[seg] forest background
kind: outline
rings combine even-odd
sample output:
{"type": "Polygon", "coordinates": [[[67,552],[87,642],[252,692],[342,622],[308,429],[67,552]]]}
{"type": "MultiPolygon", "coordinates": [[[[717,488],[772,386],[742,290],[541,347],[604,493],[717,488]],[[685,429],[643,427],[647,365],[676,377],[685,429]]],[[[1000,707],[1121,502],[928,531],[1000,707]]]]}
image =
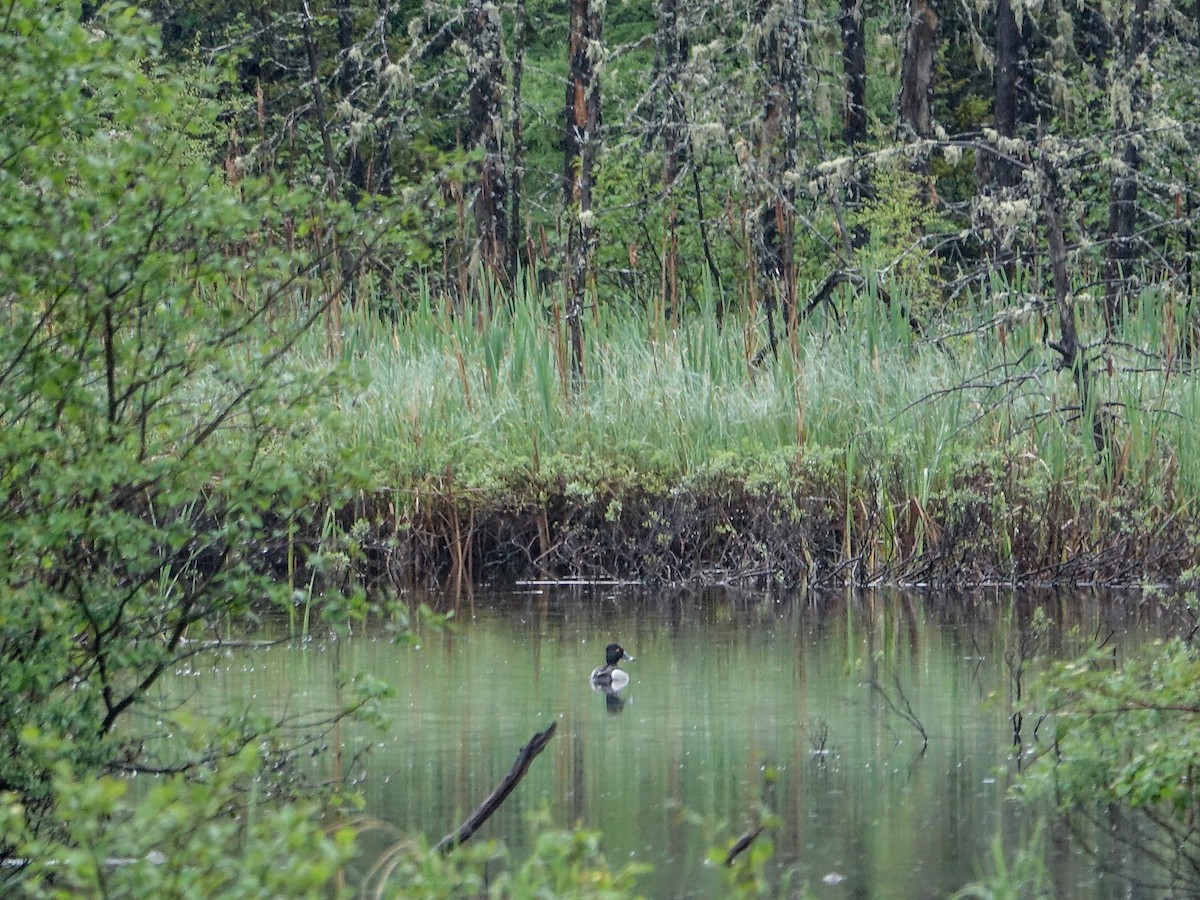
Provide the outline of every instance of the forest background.
{"type": "MultiPolygon", "coordinates": [[[[1195,122],[1187,77],[1195,52],[1195,18],[1186,4],[643,4],[344,4],[248,10],[181,3],[162,7],[163,58],[182,68],[226,60],[226,80],[204,84],[220,111],[202,149],[234,181],[250,175],[314,187],[348,211],[312,230],[305,248],[320,259],[327,355],[355,360],[371,384],[326,435],[352,433],[368,486],[341,524],[370,526],[359,547],[380,564],[453,581],[528,574],[686,579],[764,577],[787,583],[911,581],[1125,581],[1175,574],[1190,565],[1187,503],[1197,484],[1191,453],[1195,122]]],[[[336,438],[311,451],[327,461],[336,438]]]]}
{"type": "MultiPolygon", "coordinates": [[[[245,779],[286,759],[280,722],[180,723],[203,737],[166,746],[123,724],[149,705],[160,674],[198,650],[197,633],[244,619],[273,599],[308,624],[311,597],[334,628],[384,606],[402,632],[416,621],[377,588],[429,581],[454,586],[524,575],[807,586],[895,584],[1192,584],[1199,477],[1195,294],[1197,5],[1171,2],[737,3],[336,2],[84,4],[0,2],[5,66],[0,107],[3,445],[0,535],[8,548],[0,629],[5,857],[27,890],[112,875],[97,861],[154,842],[208,858],[214,885],[260,890],[264,878],[326,882],[349,851],[349,831],[318,828],[315,809],[282,804],[252,823],[225,813],[246,808],[245,779]],[[217,841],[159,813],[184,796],[223,832],[217,841]],[[160,792],[133,804],[116,773],[164,775],[160,792]],[[286,834],[304,846],[284,875],[268,863],[286,834]]],[[[1192,678],[1193,651],[1181,643],[1155,679],[1192,678]]],[[[1192,795],[1167,777],[1148,798],[1186,811],[1192,795]]],[[[358,685],[346,707],[367,713],[381,686],[358,685]]],[[[122,871],[148,880],[168,872],[147,864],[122,871]]],[[[1109,736],[1116,770],[1127,746],[1109,736]]]]}

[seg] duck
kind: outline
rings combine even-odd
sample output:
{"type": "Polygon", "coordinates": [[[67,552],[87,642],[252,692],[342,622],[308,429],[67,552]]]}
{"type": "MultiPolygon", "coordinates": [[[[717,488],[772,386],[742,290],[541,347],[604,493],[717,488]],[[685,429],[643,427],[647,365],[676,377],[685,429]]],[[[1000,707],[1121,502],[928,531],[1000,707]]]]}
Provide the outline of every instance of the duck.
{"type": "Polygon", "coordinates": [[[615,642],[609,644],[606,649],[606,664],[594,669],[591,674],[591,680],[594,685],[618,688],[628,683],[629,677],[627,673],[617,667],[620,660],[625,659],[632,661],[636,660],[620,644],[615,642]]]}

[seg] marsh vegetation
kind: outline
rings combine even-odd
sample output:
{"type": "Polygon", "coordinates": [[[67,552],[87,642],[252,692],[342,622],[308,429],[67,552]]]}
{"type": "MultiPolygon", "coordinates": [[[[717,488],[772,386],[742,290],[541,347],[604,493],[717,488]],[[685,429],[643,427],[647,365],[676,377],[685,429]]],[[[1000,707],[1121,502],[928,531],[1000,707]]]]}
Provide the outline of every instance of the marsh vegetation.
{"type": "MultiPolygon", "coordinates": [[[[1141,652],[1114,658],[1107,633],[1084,634],[1070,658],[1039,653],[1040,625],[1003,650],[1018,701],[1005,711],[1015,745],[1041,744],[1021,790],[1046,787],[1066,822],[1136,821],[1129,852],[1150,856],[1167,889],[1195,893],[1195,550],[1200,481],[1195,373],[1195,17],[1180,4],[943,8],[927,3],[620,4],[333,2],[87,4],[0,1],[0,563],[0,881],[14,893],[297,895],[342,892],[361,828],[344,729],[386,720],[395,686],[364,671],[338,681],[320,709],[251,705],[198,710],[161,689],[195,661],[239,646],[263,617],[281,614],[295,639],[384,629],[402,643],[452,626],[443,601],[420,603],[413,589],[436,586],[451,604],[484,582],[579,579],[783,591],[798,608],[818,588],[1125,585],[1165,598],[1173,626],[1141,652]],[[335,762],[318,785],[302,763],[306,754],[335,762]]],[[[421,876],[462,878],[465,892],[633,892],[635,871],[608,865],[597,833],[556,819],[495,879],[487,847],[434,863],[419,839],[394,859],[407,875],[383,888],[404,897],[421,876]]],[[[752,840],[730,875],[730,890],[769,892],[769,840],[752,840]]],[[[997,885],[1038,874],[1039,852],[997,844],[997,885]]],[[[903,683],[872,676],[876,696],[910,724],[922,720],[903,683]]]]}

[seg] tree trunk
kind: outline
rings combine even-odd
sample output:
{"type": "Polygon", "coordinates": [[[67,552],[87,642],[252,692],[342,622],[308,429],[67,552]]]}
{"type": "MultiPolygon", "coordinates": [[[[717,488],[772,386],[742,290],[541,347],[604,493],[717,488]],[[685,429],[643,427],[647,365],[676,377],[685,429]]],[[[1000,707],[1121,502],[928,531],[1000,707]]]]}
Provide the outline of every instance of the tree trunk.
{"type": "Polygon", "coordinates": [[[866,71],[865,42],[863,0],[842,0],[839,20],[841,31],[844,97],[843,102],[843,141],[849,148],[867,142],[866,71]]]}
{"type": "Polygon", "coordinates": [[[795,325],[796,301],[795,234],[796,189],[793,174],[797,169],[799,154],[799,112],[802,86],[803,64],[802,30],[804,26],[804,0],[791,0],[781,33],[783,57],[780,66],[780,79],[783,89],[784,114],[782,135],[783,147],[780,170],[778,174],[780,250],[782,269],[781,299],[786,327],[790,333],[795,325]]]}
{"type": "MultiPolygon", "coordinates": [[[[1022,30],[1017,23],[1011,0],[997,0],[995,27],[995,60],[993,72],[994,110],[994,126],[1000,137],[1011,138],[1016,136],[1018,124],[1022,119],[1020,112],[1019,92],[1024,52],[1024,43],[1022,30]]],[[[992,183],[1001,187],[1013,187],[1019,179],[1019,169],[1009,160],[1002,156],[995,159],[991,174],[992,183]]]]}
{"type": "Polygon", "coordinates": [[[1043,203],[1055,306],[1059,324],[1059,339],[1048,343],[1060,356],[1060,367],[1069,371],[1075,383],[1080,402],[1080,421],[1091,423],[1091,436],[1097,454],[1103,454],[1108,443],[1101,411],[1093,394],[1090,367],[1077,333],[1072,289],[1061,209],[1062,198],[1056,175],[1049,163],[1043,163],[1042,173],[1045,184],[1043,203]]]}
{"type": "MultiPolygon", "coordinates": [[[[336,12],[339,53],[339,71],[338,86],[342,99],[349,101],[358,82],[359,68],[351,51],[354,45],[353,18],[350,0],[337,0],[336,12]]],[[[366,166],[357,141],[350,140],[347,147],[345,167],[344,190],[347,198],[353,206],[357,206],[366,188],[366,166]]]]}
{"type": "Polygon", "coordinates": [[[1140,79],[1135,71],[1139,58],[1146,50],[1146,20],[1149,4],[1148,0],[1135,0],[1123,38],[1124,49],[1121,62],[1129,82],[1129,119],[1116,112],[1116,125],[1119,136],[1121,162],[1111,179],[1109,212],[1108,243],[1105,265],[1106,284],[1105,315],[1109,335],[1121,317],[1134,259],[1134,237],[1137,225],[1138,201],[1138,180],[1141,158],[1135,140],[1139,116],[1144,100],[1140,79]]]}
{"type": "MultiPolygon", "coordinates": [[[[839,18],[842,39],[843,121],[842,137],[845,144],[852,154],[867,141],[866,76],[865,40],[863,0],[842,0],[839,18]]],[[[857,211],[870,195],[870,186],[855,165],[846,188],[846,201],[852,211],[857,211]]],[[[869,242],[870,237],[863,225],[856,225],[850,238],[851,248],[861,248],[869,242]]]]}
{"type": "MultiPolygon", "coordinates": [[[[524,155],[524,137],[522,107],[522,81],[525,49],[527,16],[525,0],[516,0],[514,15],[512,60],[512,85],[510,99],[510,125],[511,143],[509,155],[510,216],[509,221],[509,271],[515,277],[520,262],[518,248],[520,244],[522,231],[521,218],[521,198],[523,187],[524,155]]],[[[535,261],[531,258],[525,261],[531,272],[535,261]]]]}
{"type": "Polygon", "coordinates": [[[801,31],[803,10],[799,0],[787,0],[773,5],[767,0],[761,0],[756,7],[756,19],[764,35],[758,47],[758,61],[765,78],[765,92],[762,121],[758,138],[757,157],[766,198],[759,208],[755,223],[754,243],[771,351],[777,353],[777,333],[774,320],[775,310],[781,310],[785,328],[794,323],[795,285],[793,257],[795,193],[793,181],[786,176],[795,169],[798,150],[798,115],[802,67],[801,31]]]}
{"type": "MultiPolygon", "coordinates": [[[[314,110],[321,138],[326,174],[326,186],[331,200],[336,201],[340,199],[342,186],[331,134],[331,124],[323,91],[314,33],[312,27],[313,18],[307,0],[302,0],[302,36],[311,84],[314,110]]],[[[332,237],[333,248],[340,270],[340,287],[346,290],[348,303],[353,306],[356,298],[355,260],[334,229],[332,237]]],[[[330,309],[335,318],[338,313],[338,305],[332,304],[330,309]]]]}
{"type": "Polygon", "coordinates": [[[664,215],[664,231],[661,258],[660,286],[664,310],[668,316],[679,308],[677,211],[676,188],[688,154],[688,140],[683,99],[680,88],[683,66],[688,54],[688,41],[680,32],[678,0],[659,0],[656,42],[658,47],[658,82],[661,87],[662,122],[661,133],[664,144],[664,159],[662,180],[664,215]]]}
{"type": "Polygon", "coordinates": [[[564,153],[565,159],[564,180],[565,202],[568,216],[567,291],[566,316],[569,334],[571,382],[577,388],[582,382],[584,374],[582,320],[593,257],[598,238],[592,205],[595,163],[600,145],[601,110],[601,92],[595,57],[601,45],[603,0],[570,0],[568,77],[565,111],[564,153]]]}
{"type": "Polygon", "coordinates": [[[901,69],[898,120],[898,137],[911,140],[928,138],[932,133],[932,94],[938,17],[931,0],[909,0],[909,13],[901,69]]]}
{"type": "MultiPolygon", "coordinates": [[[[374,153],[369,167],[371,171],[369,178],[371,189],[384,196],[391,196],[393,188],[392,184],[393,168],[391,150],[392,138],[396,128],[396,117],[393,100],[387,93],[380,99],[377,117],[383,122],[374,153]]],[[[382,23],[386,23],[390,0],[377,0],[377,17],[381,24],[379,31],[379,60],[381,66],[385,71],[391,62],[388,44],[388,28],[382,23]]]]}
{"type": "Polygon", "coordinates": [[[485,271],[490,272],[500,283],[511,284],[510,262],[511,258],[508,224],[508,188],[501,144],[503,74],[499,9],[494,4],[480,0],[468,0],[464,11],[468,52],[467,66],[469,109],[469,143],[481,153],[472,205],[480,261],[485,271]]]}
{"type": "MultiPolygon", "coordinates": [[[[932,90],[937,47],[936,43],[938,19],[932,0],[909,0],[909,13],[901,66],[897,132],[898,139],[912,141],[923,140],[932,136],[932,90]]],[[[928,156],[922,152],[912,164],[912,170],[924,177],[925,187],[923,198],[928,204],[935,197],[929,177],[928,156]]]]}
{"type": "MultiPolygon", "coordinates": [[[[995,0],[994,62],[992,75],[994,128],[1001,138],[1012,138],[1017,136],[1020,125],[1026,121],[1028,103],[1022,102],[1023,80],[1025,71],[1027,22],[1025,28],[1019,27],[1011,0],[995,0]]],[[[999,200],[1008,196],[1021,184],[1021,165],[1012,158],[1008,149],[1000,148],[995,155],[981,154],[978,162],[977,177],[981,193],[986,193],[999,200]]],[[[991,255],[1010,281],[1015,277],[1016,255],[1006,238],[998,233],[990,248],[991,255]]]]}
{"type": "Polygon", "coordinates": [[[313,100],[313,107],[317,120],[318,132],[321,138],[328,190],[332,199],[338,199],[340,181],[331,134],[331,125],[321,81],[320,69],[315,38],[312,27],[313,16],[309,8],[307,0],[303,0],[302,33],[313,100]]]}

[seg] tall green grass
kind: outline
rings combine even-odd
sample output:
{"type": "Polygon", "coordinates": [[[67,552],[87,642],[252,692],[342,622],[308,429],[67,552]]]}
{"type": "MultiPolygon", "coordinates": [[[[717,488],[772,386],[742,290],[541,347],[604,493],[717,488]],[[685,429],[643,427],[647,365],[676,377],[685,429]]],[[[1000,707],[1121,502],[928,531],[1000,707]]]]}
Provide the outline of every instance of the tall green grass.
{"type": "MultiPolygon", "coordinates": [[[[1095,361],[1096,391],[1112,424],[1114,453],[1103,459],[1094,452],[1069,373],[1056,371],[1037,314],[997,312],[994,299],[960,298],[941,323],[915,334],[905,312],[909,299],[893,286],[886,304],[872,290],[838,297],[839,313],[821,308],[770,354],[763,322],[728,318],[718,328],[711,292],[669,324],[631,304],[610,303],[587,313],[584,384],[575,392],[569,387],[564,328],[553,296],[518,295],[487,313],[457,310],[427,294],[391,319],[364,307],[343,315],[339,354],[358,385],[327,418],[314,424],[306,449],[317,467],[351,454],[380,486],[405,486],[450,477],[457,489],[483,496],[554,478],[583,492],[614,480],[664,489],[717,476],[771,480],[802,465],[840,474],[849,493],[878,494],[883,508],[906,503],[922,507],[974,467],[987,466],[1002,478],[1037,477],[1069,494],[1093,495],[1119,482],[1152,491],[1169,483],[1183,501],[1200,491],[1200,401],[1194,379],[1176,355],[1173,371],[1162,362],[1177,339],[1163,298],[1151,293],[1126,318],[1121,340],[1095,361]]],[[[330,355],[323,336],[315,333],[299,354],[312,366],[330,355]]],[[[1096,335],[1096,311],[1081,305],[1082,333],[1096,335]]]]}

